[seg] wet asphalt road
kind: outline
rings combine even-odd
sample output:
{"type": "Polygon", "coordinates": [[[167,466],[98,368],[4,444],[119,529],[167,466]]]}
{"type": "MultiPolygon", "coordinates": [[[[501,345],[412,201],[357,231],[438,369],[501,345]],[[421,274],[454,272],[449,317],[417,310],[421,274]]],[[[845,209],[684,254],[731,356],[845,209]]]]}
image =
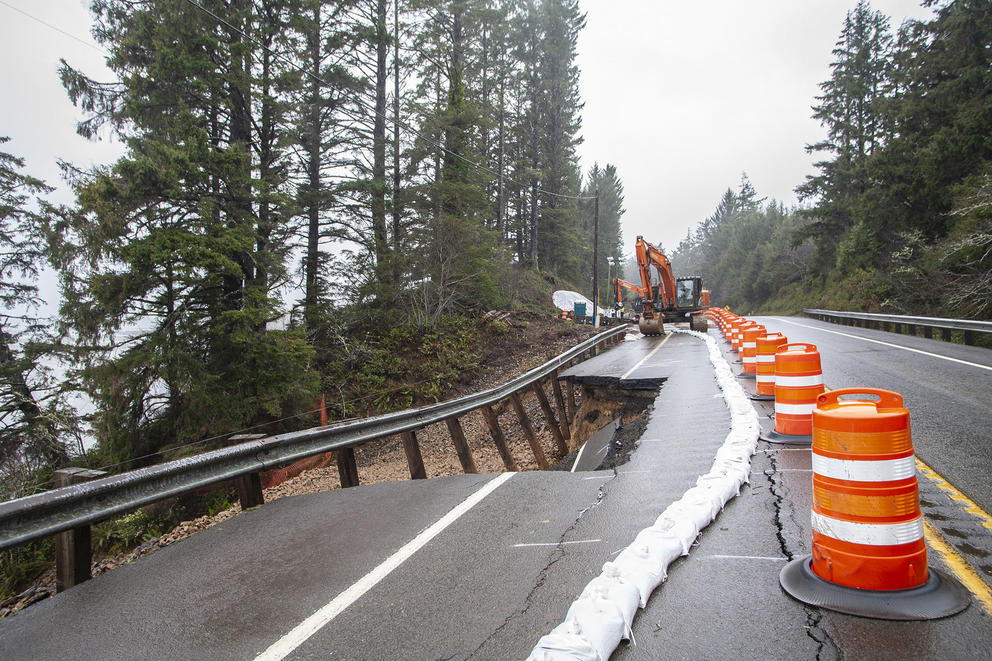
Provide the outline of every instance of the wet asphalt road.
{"type": "MultiPolygon", "coordinates": [[[[655,352],[663,338],[641,338],[613,348],[602,361],[665,379],[644,434],[629,463],[615,471],[526,473],[513,476],[374,585],[291,653],[290,659],[524,659],[539,637],[561,622],[570,603],[609,560],[708,469],[730,419],[714,381],[703,343],[686,336],[672,336],[655,352]]],[[[210,658],[251,660],[312,613],[342,593],[495,476],[473,475],[431,480],[373,485],[275,501],[0,621],[0,659],[210,658]]],[[[809,450],[761,444],[752,462],[752,481],[702,534],[688,557],[677,561],[634,624],[635,644],[622,643],[615,659],[988,658],[992,637],[992,619],[977,603],[959,616],[931,623],[892,623],[857,618],[806,607],[782,593],[776,576],[787,558],[809,552],[809,450]]],[[[915,339],[801,319],[766,319],[769,328],[820,346],[828,386],[867,385],[902,391],[913,416],[913,432],[921,458],[987,509],[990,372],[833,334],[832,330],[909,344],[915,339]]],[[[926,513],[942,516],[980,553],[992,536],[935,486],[921,480],[921,493],[932,502],[926,513]]],[[[992,352],[919,339],[924,350],[992,365],[992,352]]]]}

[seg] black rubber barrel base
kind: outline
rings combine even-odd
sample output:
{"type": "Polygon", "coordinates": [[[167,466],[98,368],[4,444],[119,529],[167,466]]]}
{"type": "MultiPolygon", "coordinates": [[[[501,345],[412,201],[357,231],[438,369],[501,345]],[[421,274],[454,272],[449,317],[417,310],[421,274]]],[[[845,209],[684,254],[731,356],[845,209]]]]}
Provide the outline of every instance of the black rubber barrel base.
{"type": "Polygon", "coordinates": [[[758,439],[773,443],[780,444],[812,446],[812,435],[796,435],[782,434],[773,430],[768,432],[761,432],[758,439]]]}
{"type": "Polygon", "coordinates": [[[772,401],[775,399],[773,395],[762,395],[754,393],[747,393],[749,398],[756,401],[772,401]]]}
{"type": "Polygon", "coordinates": [[[811,569],[811,555],[807,555],[789,562],[780,573],[780,583],[785,592],[794,598],[807,604],[843,613],[876,619],[908,621],[939,619],[956,614],[967,608],[970,603],[968,592],[954,579],[930,567],[928,582],[919,587],[905,590],[865,590],[839,585],[820,578],[811,569]]]}
{"type": "Polygon", "coordinates": [[[756,373],[751,373],[742,372],[735,375],[737,378],[744,379],[748,379],[752,380],[756,379],[756,373]]]}

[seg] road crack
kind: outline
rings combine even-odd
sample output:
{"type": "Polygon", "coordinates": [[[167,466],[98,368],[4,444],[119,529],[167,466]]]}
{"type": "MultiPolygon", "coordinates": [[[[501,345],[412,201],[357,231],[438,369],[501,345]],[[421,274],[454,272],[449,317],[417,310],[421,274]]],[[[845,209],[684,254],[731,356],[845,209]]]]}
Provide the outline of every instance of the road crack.
{"type": "MultiPolygon", "coordinates": [[[[781,553],[791,562],[796,554],[790,549],[784,533],[783,514],[786,492],[778,467],[777,453],[770,451],[765,454],[768,458],[771,468],[765,472],[769,485],[769,490],[773,497],[774,523],[778,542],[781,553]]],[[[842,650],[827,632],[820,625],[823,614],[821,609],[807,605],[803,605],[805,616],[804,628],[806,636],[817,643],[815,659],[821,661],[824,653],[828,648],[834,652],[833,659],[843,659],[844,655],[842,650]]],[[[796,527],[799,527],[793,513],[786,514],[796,527]]]]}
{"type": "Polygon", "coordinates": [[[587,513],[599,506],[606,496],[607,488],[619,475],[615,467],[612,477],[599,485],[595,500],[586,507],[579,511],[575,519],[563,532],[559,538],[555,547],[549,554],[546,563],[537,574],[530,590],[524,600],[523,607],[508,616],[502,624],[498,627],[471,652],[466,658],[472,658],[494,638],[504,630],[514,620],[526,614],[533,605],[533,598],[546,581],[551,568],[565,557],[565,543],[572,532],[587,513]]]}

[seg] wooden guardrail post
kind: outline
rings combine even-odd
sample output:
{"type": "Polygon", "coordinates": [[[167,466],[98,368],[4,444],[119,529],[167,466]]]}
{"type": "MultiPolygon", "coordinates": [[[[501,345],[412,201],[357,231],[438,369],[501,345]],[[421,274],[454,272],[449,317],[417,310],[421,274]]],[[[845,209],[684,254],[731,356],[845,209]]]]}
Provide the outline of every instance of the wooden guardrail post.
{"type": "Polygon", "coordinates": [[[565,405],[561,385],[558,376],[558,372],[556,369],[551,375],[553,390],[560,418],[562,434],[566,440],[570,440],[570,422],[565,405]]]}
{"type": "Polygon", "coordinates": [[[541,382],[537,381],[532,384],[533,389],[538,399],[540,405],[559,451],[564,455],[568,454],[569,450],[562,433],[561,428],[548,399],[541,382]]]}
{"type": "Polygon", "coordinates": [[[545,456],[542,448],[527,415],[518,392],[510,393],[510,400],[526,437],[540,469],[547,470],[550,466],[545,456]]]}
{"type": "Polygon", "coordinates": [[[964,342],[966,345],[973,346],[975,343],[975,335],[974,331],[968,330],[963,331],[964,335],[964,342]]]}
{"type": "Polygon", "coordinates": [[[354,447],[346,447],[334,450],[334,452],[339,472],[339,477],[342,488],[348,488],[359,485],[359,479],[354,447]]]}
{"type": "MultiPolygon", "coordinates": [[[[91,578],[91,525],[83,525],[56,535],[56,591],[61,592],[91,578]]],[[[93,480],[105,476],[107,472],[78,468],[57,469],[54,473],[54,488],[61,488],[93,480]]]]}
{"type": "Polygon", "coordinates": [[[410,472],[411,479],[426,479],[426,472],[418,443],[414,430],[401,432],[401,436],[410,472]]]}
{"type": "Polygon", "coordinates": [[[947,342],[951,342],[951,329],[947,328],[941,328],[940,331],[942,340],[947,342]]]}
{"type": "Polygon", "coordinates": [[[508,471],[517,472],[518,468],[512,455],[506,443],[505,437],[499,425],[498,420],[494,412],[490,406],[484,406],[479,409],[485,420],[497,449],[505,466],[508,471]]]}
{"type": "MultiPolygon", "coordinates": [[[[264,504],[264,499],[259,471],[244,475],[240,476],[234,479],[234,483],[239,495],[239,499],[242,511],[264,504]]],[[[265,437],[265,434],[239,434],[229,437],[228,441],[239,443],[254,441],[265,437]]]]}
{"type": "Polygon", "coordinates": [[[477,473],[478,471],[465,437],[458,417],[452,417],[445,420],[445,421],[457,453],[460,462],[465,473],[477,473]]]}

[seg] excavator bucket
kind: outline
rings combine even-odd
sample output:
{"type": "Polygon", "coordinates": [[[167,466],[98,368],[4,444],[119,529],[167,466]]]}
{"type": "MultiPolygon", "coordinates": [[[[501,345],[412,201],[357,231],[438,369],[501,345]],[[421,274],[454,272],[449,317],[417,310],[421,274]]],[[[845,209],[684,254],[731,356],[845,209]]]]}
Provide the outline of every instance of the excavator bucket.
{"type": "Polygon", "coordinates": [[[642,316],[639,321],[639,329],[642,334],[647,335],[661,335],[664,331],[663,322],[661,316],[658,315],[650,319],[645,318],[642,316]]]}

